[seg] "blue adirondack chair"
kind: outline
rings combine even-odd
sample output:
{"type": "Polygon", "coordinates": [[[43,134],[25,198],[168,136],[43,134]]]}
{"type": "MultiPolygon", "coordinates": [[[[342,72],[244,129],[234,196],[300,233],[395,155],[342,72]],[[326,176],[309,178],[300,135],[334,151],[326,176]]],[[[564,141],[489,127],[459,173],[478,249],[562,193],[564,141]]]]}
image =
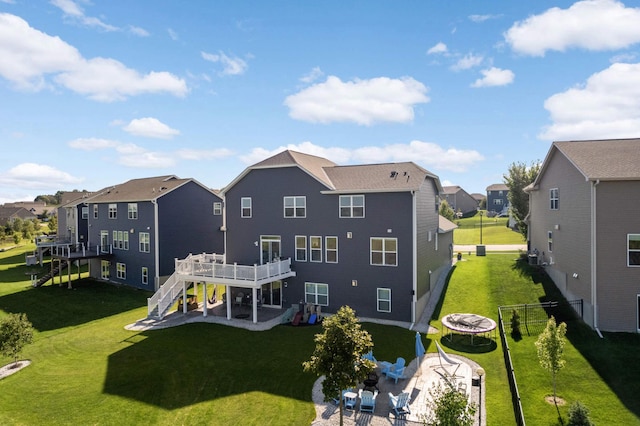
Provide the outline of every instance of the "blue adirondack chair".
{"type": "Polygon", "coordinates": [[[367,412],[374,413],[376,404],[376,399],[378,392],[376,391],[372,392],[367,390],[359,389],[360,407],[360,412],[367,412]]]}
{"type": "Polygon", "coordinates": [[[387,394],[389,395],[390,410],[393,411],[396,417],[403,417],[407,414],[411,413],[409,405],[409,393],[403,392],[397,395],[393,395],[392,393],[387,394]]]}
{"type": "Polygon", "coordinates": [[[390,368],[386,370],[385,374],[387,377],[395,380],[395,383],[397,383],[398,379],[403,379],[404,377],[405,363],[405,359],[401,357],[398,357],[395,364],[393,364],[390,368]]]}

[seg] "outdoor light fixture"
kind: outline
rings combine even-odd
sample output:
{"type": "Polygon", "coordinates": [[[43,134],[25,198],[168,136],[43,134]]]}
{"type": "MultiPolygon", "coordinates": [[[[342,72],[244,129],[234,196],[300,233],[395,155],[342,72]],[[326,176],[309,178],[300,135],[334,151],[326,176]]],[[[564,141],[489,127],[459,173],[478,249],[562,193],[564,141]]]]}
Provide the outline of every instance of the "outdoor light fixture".
{"type": "Polygon", "coordinates": [[[577,279],[579,277],[578,273],[576,273],[574,272],[572,276],[573,276],[574,279],[577,279]]]}
{"type": "Polygon", "coordinates": [[[476,374],[478,375],[479,379],[479,405],[478,403],[479,410],[478,408],[479,416],[479,425],[481,426],[482,424],[482,407],[483,403],[482,398],[482,381],[484,374],[485,376],[485,371],[482,367],[478,367],[476,370],[476,374]]]}
{"type": "Polygon", "coordinates": [[[352,287],[357,287],[358,283],[358,281],[356,280],[352,280],[352,287]]]}

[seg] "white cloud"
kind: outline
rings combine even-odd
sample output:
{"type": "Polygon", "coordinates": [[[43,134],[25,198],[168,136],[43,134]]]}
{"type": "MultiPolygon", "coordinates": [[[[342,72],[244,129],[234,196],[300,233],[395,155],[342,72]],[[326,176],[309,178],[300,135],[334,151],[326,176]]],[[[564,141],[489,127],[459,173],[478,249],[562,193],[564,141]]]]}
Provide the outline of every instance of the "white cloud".
{"type": "Polygon", "coordinates": [[[447,52],[448,50],[447,45],[441,42],[438,42],[437,44],[433,46],[427,51],[427,55],[436,54],[442,54],[447,52]]]}
{"type": "Polygon", "coordinates": [[[515,77],[514,73],[510,70],[497,68],[498,67],[491,67],[491,68],[482,70],[480,71],[483,76],[482,78],[476,80],[471,86],[477,88],[484,87],[503,86],[512,83],[515,77]]]}
{"type": "Polygon", "coordinates": [[[412,161],[429,169],[457,172],[464,172],[477,163],[483,161],[484,157],[475,150],[462,150],[451,148],[445,149],[434,143],[415,140],[407,144],[393,144],[380,147],[372,146],[357,148],[350,150],[338,147],[324,148],[307,141],[297,145],[291,144],[272,150],[268,150],[261,148],[254,149],[249,155],[241,156],[241,160],[247,164],[254,164],[285,149],[289,149],[326,158],[338,164],[372,164],[376,163],[412,161]]]}
{"type": "Polygon", "coordinates": [[[85,26],[99,28],[105,31],[118,31],[119,28],[105,23],[98,18],[86,16],[82,8],[75,2],[71,0],[51,0],[51,4],[62,10],[66,18],[71,19],[85,26]]]}
{"type": "Polygon", "coordinates": [[[29,26],[22,18],[9,14],[0,14],[0,75],[15,84],[17,88],[38,91],[52,84],[45,79],[49,74],[53,75],[53,81],[59,85],[95,100],[107,102],[126,99],[127,97],[147,93],[169,93],[180,97],[185,96],[188,91],[185,81],[167,72],[158,72],[152,71],[144,75],[113,59],[99,57],[87,60],[81,56],[77,49],[56,37],[50,36],[29,26]]]}
{"type": "Polygon", "coordinates": [[[119,158],[118,163],[126,167],[141,168],[166,168],[174,166],[177,163],[171,154],[146,151],[148,152],[136,153],[133,155],[124,155],[119,158]]]}
{"type": "Polygon", "coordinates": [[[469,19],[473,22],[477,23],[481,23],[491,19],[497,19],[501,17],[503,15],[497,15],[485,14],[483,15],[475,14],[473,15],[469,15],[469,19]]]}
{"type": "Polygon", "coordinates": [[[550,112],[552,124],[546,127],[539,135],[540,139],[553,140],[591,139],[637,137],[640,132],[640,63],[633,64],[617,63],[604,70],[590,76],[586,83],[549,97],[543,105],[550,112]]]}
{"type": "Polygon", "coordinates": [[[79,183],[83,180],[68,173],[59,170],[51,166],[34,163],[22,163],[0,174],[0,185],[5,185],[20,188],[48,188],[57,189],[79,183]]]}
{"type": "Polygon", "coordinates": [[[144,117],[146,118],[134,119],[127,125],[123,127],[123,130],[133,135],[153,138],[166,139],[170,139],[181,133],[177,130],[172,128],[153,117],[144,117]]]}
{"type": "Polygon", "coordinates": [[[70,141],[68,144],[69,147],[81,150],[88,151],[100,150],[110,148],[115,148],[121,144],[120,142],[112,140],[97,138],[80,138],[70,141]]]}
{"type": "Polygon", "coordinates": [[[451,70],[455,71],[459,71],[469,69],[481,65],[484,59],[482,55],[476,55],[469,53],[464,56],[458,60],[455,64],[451,66],[451,70]]]}
{"type": "Polygon", "coordinates": [[[148,31],[142,28],[130,25],[128,28],[129,28],[129,32],[135,35],[142,37],[147,37],[151,34],[148,31]]]}
{"type": "Polygon", "coordinates": [[[15,0],[0,0],[0,2],[8,4],[15,4],[15,0]]]}
{"type": "Polygon", "coordinates": [[[633,53],[621,53],[623,54],[616,55],[609,59],[610,63],[617,63],[621,62],[628,63],[634,62],[637,58],[637,54],[633,53]]]}
{"type": "Polygon", "coordinates": [[[527,55],[542,56],[549,50],[564,51],[570,48],[580,48],[597,51],[621,49],[640,42],[640,8],[626,8],[624,4],[614,0],[585,0],[574,3],[569,9],[552,8],[539,15],[532,16],[523,21],[516,22],[504,35],[506,41],[514,51],[527,55]]]}
{"type": "Polygon", "coordinates": [[[318,67],[314,67],[311,71],[302,77],[300,79],[301,82],[308,84],[313,82],[324,76],[324,72],[318,67]]]}
{"type": "Polygon", "coordinates": [[[223,68],[221,75],[238,75],[242,74],[247,70],[248,66],[247,62],[242,59],[238,57],[229,57],[223,52],[219,50],[219,54],[212,54],[202,51],[201,54],[202,58],[208,61],[222,64],[223,68]]]}
{"type": "Polygon", "coordinates": [[[172,40],[176,41],[179,39],[178,35],[176,31],[170,28],[167,30],[169,35],[172,40]]]}
{"type": "Polygon", "coordinates": [[[284,103],[289,109],[289,117],[298,120],[324,124],[334,122],[351,122],[363,125],[371,125],[378,122],[411,122],[414,117],[414,105],[429,102],[426,92],[429,90],[423,84],[410,77],[395,79],[382,77],[365,80],[356,79],[352,81],[342,82],[339,77],[329,76],[325,82],[316,84],[286,98],[284,103]]]}

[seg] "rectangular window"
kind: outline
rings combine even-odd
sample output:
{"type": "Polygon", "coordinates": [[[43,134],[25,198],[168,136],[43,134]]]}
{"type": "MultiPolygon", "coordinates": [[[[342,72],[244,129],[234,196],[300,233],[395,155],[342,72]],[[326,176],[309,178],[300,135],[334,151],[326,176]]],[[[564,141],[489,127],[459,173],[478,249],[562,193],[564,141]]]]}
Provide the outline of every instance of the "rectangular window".
{"type": "Polygon", "coordinates": [[[123,234],[123,250],[128,250],[129,248],[129,233],[126,231],[124,231],[123,234]]]}
{"type": "Polygon", "coordinates": [[[305,285],[305,302],[310,303],[315,305],[328,306],[328,284],[315,283],[311,283],[307,282],[305,285]]]}
{"type": "Polygon", "coordinates": [[[108,218],[111,219],[116,219],[117,217],[117,204],[109,204],[108,207],[108,218]]]}
{"type": "Polygon", "coordinates": [[[553,252],[553,233],[552,231],[548,231],[548,250],[549,252],[553,252]]]}
{"type": "Polygon", "coordinates": [[[306,196],[284,196],[284,218],[302,218],[306,217],[306,196]]]}
{"type": "Polygon", "coordinates": [[[117,263],[117,269],[116,267],[117,274],[117,278],[120,279],[125,280],[126,278],[126,264],[122,263],[117,263]]]}
{"type": "Polygon", "coordinates": [[[93,218],[96,219],[98,218],[98,206],[99,205],[95,204],[93,206],[93,218]]]}
{"type": "Polygon", "coordinates": [[[89,215],[89,210],[88,206],[83,206],[81,212],[82,215],[82,219],[88,219],[89,215]]]}
{"type": "Polygon", "coordinates": [[[334,236],[326,236],[325,239],[325,261],[328,263],[338,263],[338,238],[334,236]]]}
{"type": "Polygon", "coordinates": [[[101,230],[100,233],[100,247],[101,245],[100,251],[103,253],[107,253],[110,251],[109,246],[109,232],[106,230],[101,230]]]}
{"type": "Polygon", "coordinates": [[[390,266],[397,266],[397,238],[370,238],[370,261],[371,265],[390,266]]]}
{"type": "Polygon", "coordinates": [[[213,214],[216,215],[222,215],[222,203],[220,202],[214,202],[213,205],[213,214]]]}
{"type": "Polygon", "coordinates": [[[391,288],[377,288],[377,311],[382,312],[391,312],[391,288]]]}
{"type": "Polygon", "coordinates": [[[627,238],[628,266],[636,267],[640,266],[640,234],[628,234],[627,238]]]}
{"type": "Polygon", "coordinates": [[[558,188],[553,188],[549,190],[550,208],[552,210],[558,210],[559,208],[559,197],[558,188]]]}
{"type": "Polygon", "coordinates": [[[322,262],[322,237],[316,236],[311,236],[310,238],[311,262],[322,262]]]}
{"type": "Polygon", "coordinates": [[[241,217],[244,218],[251,218],[252,216],[252,201],[251,197],[242,197],[241,200],[241,217]]]}
{"type": "Polygon", "coordinates": [[[110,262],[106,260],[102,260],[101,263],[101,278],[107,280],[110,278],[110,262]]]}
{"type": "Polygon", "coordinates": [[[147,285],[149,281],[148,279],[149,277],[148,271],[148,267],[142,267],[141,272],[141,278],[142,284],[147,285]]]}
{"type": "Polygon", "coordinates": [[[296,246],[295,251],[296,261],[307,262],[307,236],[295,236],[295,242],[296,246]]]}
{"type": "Polygon", "coordinates": [[[364,195],[341,195],[339,198],[339,202],[340,208],[339,217],[344,218],[360,218],[364,217],[364,213],[365,209],[364,204],[364,195]]]}
{"type": "Polygon", "coordinates": [[[138,219],[138,204],[136,203],[128,203],[128,219],[134,219],[132,220],[138,219]]]}
{"type": "Polygon", "coordinates": [[[494,205],[503,205],[503,200],[501,199],[494,199],[493,201],[494,205]]]}
{"type": "Polygon", "coordinates": [[[150,251],[150,234],[146,232],[140,232],[139,237],[139,251],[149,253],[150,251]]]}
{"type": "MultiPolygon", "coordinates": [[[[123,249],[124,247],[124,232],[122,231],[117,231],[117,248],[119,249],[123,249]]],[[[114,232],[115,234],[115,231],[114,232]]]]}

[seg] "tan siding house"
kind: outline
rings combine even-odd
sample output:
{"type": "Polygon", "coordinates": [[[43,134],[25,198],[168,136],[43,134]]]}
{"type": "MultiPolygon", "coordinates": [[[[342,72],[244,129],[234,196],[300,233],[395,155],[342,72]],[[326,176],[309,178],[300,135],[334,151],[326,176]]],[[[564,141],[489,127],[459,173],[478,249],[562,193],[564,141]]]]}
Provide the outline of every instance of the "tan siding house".
{"type": "Polygon", "coordinates": [[[567,299],[582,299],[584,303],[584,319],[591,327],[605,331],[640,332],[640,216],[638,210],[640,203],[640,139],[554,142],[534,183],[526,189],[530,198],[529,225],[529,248],[538,253],[538,260],[567,299]]]}

